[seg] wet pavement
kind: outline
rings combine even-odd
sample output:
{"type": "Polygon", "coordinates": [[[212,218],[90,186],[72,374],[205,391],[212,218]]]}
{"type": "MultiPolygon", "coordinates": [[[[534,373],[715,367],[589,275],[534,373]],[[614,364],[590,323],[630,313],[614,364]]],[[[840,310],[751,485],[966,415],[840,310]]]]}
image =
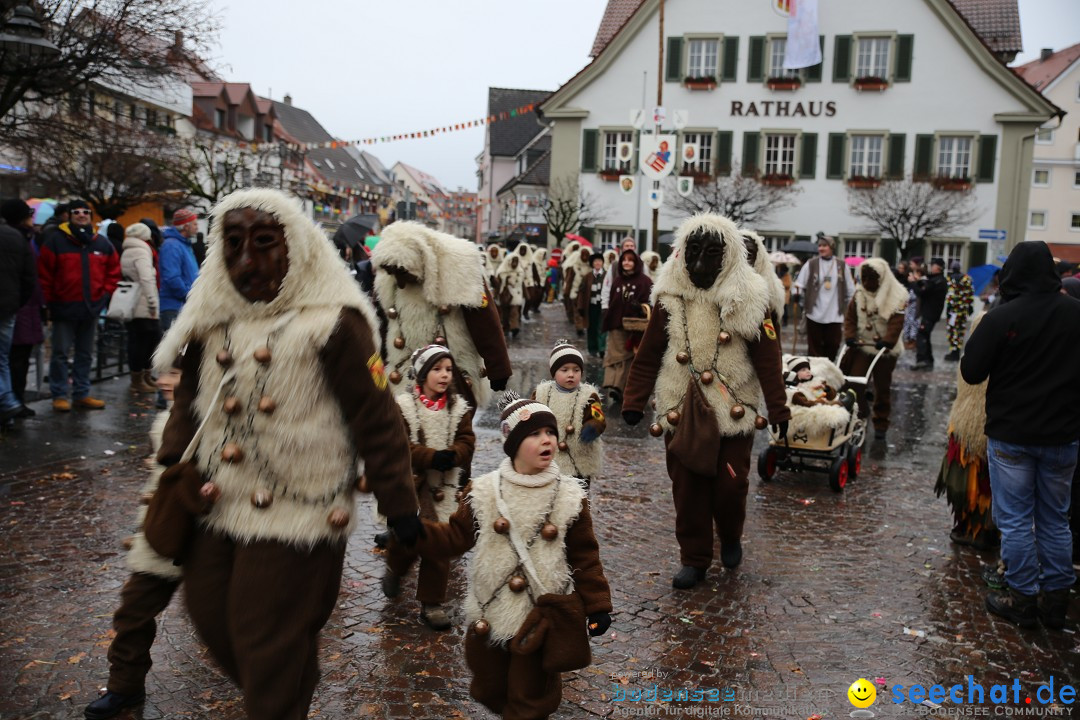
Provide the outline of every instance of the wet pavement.
{"type": "MultiPolygon", "coordinates": [[[[678,567],[670,489],[660,441],[612,416],[606,436],[606,471],[592,486],[593,514],[616,611],[609,634],[593,640],[593,666],[564,676],[564,702],[556,717],[836,717],[852,712],[846,688],[861,676],[877,684],[876,716],[913,717],[929,708],[892,702],[894,686],[975,683],[1019,683],[1019,704],[1009,703],[1008,714],[1043,708],[1023,702],[1053,677],[1056,689],[1080,679],[1080,647],[1077,634],[1019,630],[985,613],[980,570],[995,557],[949,544],[950,514],[931,489],[942,457],[956,365],[940,363],[934,372],[913,373],[906,358],[894,376],[893,427],[886,442],[867,440],[862,474],[839,495],[830,491],[824,474],[783,475],[767,484],[752,476],[742,566],[729,573],[716,561],[705,582],[689,592],[674,591],[669,580],[678,567]],[[633,699],[656,688],[657,692],[700,689],[715,701],[652,703],[633,699]]],[[[53,415],[46,401],[34,404],[39,415],[0,441],[0,718],[77,718],[106,680],[111,618],[126,574],[121,543],[131,528],[145,471],[146,431],[154,412],[149,400],[131,401],[123,380],[95,386],[95,392],[111,402],[105,412],[53,415]]],[[[368,497],[358,515],[364,520],[350,544],[338,607],[322,634],[322,676],[311,717],[486,718],[493,716],[470,699],[462,646],[462,612],[454,607],[455,629],[434,633],[418,621],[412,576],[397,601],[387,601],[378,589],[384,561],[370,541],[375,529],[368,497]]],[[[240,693],[215,667],[193,632],[179,596],[161,618],[144,707],[122,718],[243,718],[240,693]]],[[[513,388],[526,391],[546,376],[548,350],[568,329],[558,307],[545,306],[544,321],[526,325],[510,350],[516,366],[513,388]]],[[[487,471],[503,457],[492,411],[478,416],[476,471],[487,471]]],[[[463,561],[459,561],[451,583],[451,598],[463,595],[463,561]]],[[[590,361],[589,377],[599,379],[599,361],[590,361]]],[[[974,710],[947,705],[934,713],[974,710]]]]}

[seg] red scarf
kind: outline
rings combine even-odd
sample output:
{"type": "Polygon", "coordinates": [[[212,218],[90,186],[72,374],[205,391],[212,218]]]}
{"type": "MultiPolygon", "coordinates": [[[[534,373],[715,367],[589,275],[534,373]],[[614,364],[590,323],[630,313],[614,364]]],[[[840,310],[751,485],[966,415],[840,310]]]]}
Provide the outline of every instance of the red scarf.
{"type": "Polygon", "coordinates": [[[421,387],[418,384],[415,388],[415,392],[420,402],[424,404],[429,410],[438,411],[445,409],[447,401],[447,393],[443,393],[438,399],[433,400],[428,398],[423,392],[421,387]]]}

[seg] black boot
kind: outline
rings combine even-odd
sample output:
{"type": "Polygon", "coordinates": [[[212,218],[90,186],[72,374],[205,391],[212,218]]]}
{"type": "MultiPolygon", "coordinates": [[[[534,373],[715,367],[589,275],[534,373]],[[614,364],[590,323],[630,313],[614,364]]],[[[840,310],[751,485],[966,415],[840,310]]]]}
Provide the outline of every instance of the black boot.
{"type": "Polygon", "coordinates": [[[1007,592],[991,592],[986,597],[985,604],[989,611],[1023,628],[1033,628],[1038,625],[1037,608],[1037,595],[1025,595],[1010,587],[1007,592]]]}
{"type": "Polygon", "coordinates": [[[1038,609],[1039,619],[1046,628],[1060,630],[1065,627],[1069,600],[1070,588],[1051,591],[1044,591],[1038,609]]]}
{"type": "Polygon", "coordinates": [[[388,545],[391,534],[389,530],[383,532],[377,533],[374,537],[374,541],[376,546],[380,548],[385,549],[388,545]]]}
{"type": "Polygon", "coordinates": [[[960,359],[960,351],[954,349],[948,353],[944,356],[944,360],[952,362],[958,362],[960,359]]]}
{"type": "Polygon", "coordinates": [[[677,589],[688,589],[692,588],[704,579],[706,572],[704,569],[697,568],[690,566],[683,566],[677,574],[673,577],[672,586],[677,589]]]}
{"type": "Polygon", "coordinates": [[[145,699],[145,693],[126,695],[114,692],[108,691],[98,699],[88,705],[84,711],[84,715],[87,720],[104,720],[115,716],[125,709],[143,703],[145,699]]]}
{"type": "Polygon", "coordinates": [[[721,543],[721,560],[724,567],[728,569],[734,569],[741,563],[742,557],[741,541],[734,541],[727,543],[721,543]]]}

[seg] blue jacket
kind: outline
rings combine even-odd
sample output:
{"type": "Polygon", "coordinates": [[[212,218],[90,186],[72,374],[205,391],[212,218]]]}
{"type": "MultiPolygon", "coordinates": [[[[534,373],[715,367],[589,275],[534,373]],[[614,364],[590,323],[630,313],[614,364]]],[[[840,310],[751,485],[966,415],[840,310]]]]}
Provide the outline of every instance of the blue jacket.
{"type": "Polygon", "coordinates": [[[160,307],[161,311],[180,310],[186,301],[188,293],[198,274],[199,269],[190,242],[180,234],[176,228],[169,226],[162,231],[163,241],[159,253],[160,295],[160,307]]]}

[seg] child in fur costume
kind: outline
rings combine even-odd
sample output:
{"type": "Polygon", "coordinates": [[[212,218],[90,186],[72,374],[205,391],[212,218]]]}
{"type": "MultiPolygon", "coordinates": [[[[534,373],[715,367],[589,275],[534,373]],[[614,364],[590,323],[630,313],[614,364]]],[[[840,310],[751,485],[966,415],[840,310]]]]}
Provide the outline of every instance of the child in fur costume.
{"type": "Polygon", "coordinates": [[[643,264],[643,270],[648,277],[655,282],[659,275],[663,264],[660,254],[654,251],[645,251],[641,253],[641,257],[643,264]]]}
{"type": "Polygon", "coordinates": [[[585,328],[583,319],[577,311],[577,304],[583,278],[590,273],[590,248],[579,246],[575,253],[568,252],[562,266],[564,286],[564,291],[568,320],[574,324],[579,337],[583,336],[585,328]]]}
{"type": "Polygon", "coordinates": [[[837,389],[844,383],[844,377],[835,364],[825,358],[784,355],[783,360],[786,369],[785,380],[788,403],[791,413],[789,436],[810,438],[832,429],[845,428],[850,420],[850,413],[854,406],[853,391],[838,393],[837,389]]]}
{"type": "MultiPolygon", "coordinates": [[[[447,346],[454,354],[455,362],[481,405],[487,402],[491,390],[503,390],[512,371],[494,297],[489,291],[482,265],[472,242],[435,231],[417,222],[399,221],[387,226],[373,251],[372,262],[377,271],[375,286],[377,299],[387,317],[386,341],[383,349],[389,380],[395,392],[407,373],[412,350],[433,343],[447,346]]],[[[492,259],[499,256],[501,248],[493,244],[488,250],[492,259]]]]}
{"type": "Polygon", "coordinates": [[[551,408],[561,429],[556,460],[562,470],[585,481],[587,487],[602,469],[603,448],[600,436],[607,427],[598,388],[582,381],[585,364],[581,352],[566,340],[558,340],[549,357],[549,365],[553,380],[540,383],[533,392],[533,399],[551,408]]]}
{"type": "Polygon", "coordinates": [[[520,253],[508,253],[496,272],[497,297],[503,332],[510,334],[512,338],[516,338],[519,333],[523,306],[525,302],[526,276],[526,271],[531,265],[520,253]]]}
{"type": "MultiPolygon", "coordinates": [[[[475,442],[472,424],[474,409],[467,398],[454,387],[455,368],[452,355],[445,346],[431,345],[413,352],[412,370],[416,383],[412,391],[399,394],[396,398],[409,433],[412,464],[420,506],[420,517],[427,520],[446,522],[457,505],[455,495],[467,478],[466,472],[471,465],[475,442]]],[[[420,618],[434,630],[446,630],[452,625],[444,607],[449,573],[448,559],[427,557],[420,560],[417,584],[417,598],[422,604],[420,618]]],[[[400,590],[400,581],[417,558],[417,553],[391,541],[387,555],[387,572],[382,581],[383,592],[388,597],[396,597],[400,590]]]]}
{"type": "Polygon", "coordinates": [[[449,523],[425,522],[428,538],[421,543],[422,552],[456,556],[476,547],[469,569],[469,586],[464,608],[469,626],[465,640],[465,659],[473,675],[469,694],[488,708],[510,720],[543,719],[556,711],[562,699],[560,672],[585,667],[591,662],[587,635],[602,636],[610,626],[611,598],[594,533],[586,489],[578,480],[563,474],[555,460],[558,426],[554,414],[543,404],[507,393],[500,421],[506,457],[497,469],[472,480],[449,523]],[[543,637],[536,630],[550,622],[543,637]]]}
{"type": "Polygon", "coordinates": [[[838,392],[826,380],[822,379],[815,381],[815,376],[812,370],[810,358],[805,356],[785,356],[784,363],[786,368],[785,383],[791,390],[791,396],[789,400],[791,404],[807,407],[825,404],[838,404],[837,400],[838,392]]]}
{"type": "Polygon", "coordinates": [[[747,252],[748,263],[758,275],[762,277],[769,289],[769,309],[774,326],[779,327],[781,318],[783,317],[785,304],[785,290],[782,282],[777,275],[769,257],[763,238],[757,232],[743,228],[742,235],[747,252]]]}

